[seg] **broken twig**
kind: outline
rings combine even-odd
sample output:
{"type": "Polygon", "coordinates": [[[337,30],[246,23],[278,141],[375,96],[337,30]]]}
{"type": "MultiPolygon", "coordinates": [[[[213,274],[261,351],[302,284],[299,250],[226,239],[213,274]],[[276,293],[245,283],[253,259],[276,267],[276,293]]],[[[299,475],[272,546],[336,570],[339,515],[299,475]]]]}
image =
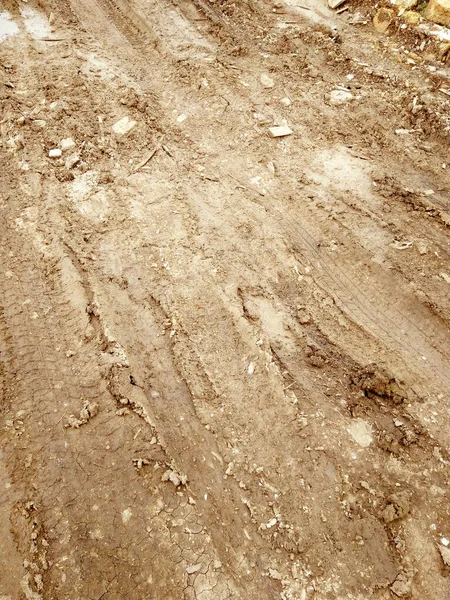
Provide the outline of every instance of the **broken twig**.
{"type": "Polygon", "coordinates": [[[161,148],[163,139],[164,139],[164,136],[162,136],[159,141],[158,143],[144,159],[134,168],[134,172],[138,171],[140,169],[146,165],[155,155],[160,148],[161,148]]]}

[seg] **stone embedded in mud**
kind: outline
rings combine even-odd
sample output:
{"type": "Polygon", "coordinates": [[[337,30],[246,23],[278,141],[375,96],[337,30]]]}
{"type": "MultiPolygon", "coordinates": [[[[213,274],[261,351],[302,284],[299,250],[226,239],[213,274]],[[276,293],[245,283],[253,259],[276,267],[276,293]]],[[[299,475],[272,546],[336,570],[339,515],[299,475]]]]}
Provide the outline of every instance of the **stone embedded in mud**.
{"type": "Polygon", "coordinates": [[[446,41],[448,42],[442,42],[439,46],[439,57],[442,61],[449,53],[450,55],[450,41],[446,41]]]}
{"type": "Polygon", "coordinates": [[[131,518],[132,516],[132,512],[130,508],[128,508],[123,511],[122,512],[122,520],[123,524],[127,524],[131,518]]]}
{"type": "Polygon", "coordinates": [[[60,147],[62,151],[63,152],[64,152],[75,147],[75,141],[71,138],[65,138],[60,141],[60,147]]]}
{"type": "Polygon", "coordinates": [[[413,8],[418,4],[418,0],[391,0],[391,3],[398,7],[402,9],[409,9],[413,8]]]}
{"type": "Polygon", "coordinates": [[[333,90],[330,94],[329,101],[331,105],[341,105],[353,100],[354,96],[351,92],[343,90],[333,90]]]}
{"type": "Polygon", "coordinates": [[[380,8],[375,14],[373,18],[373,25],[376,30],[380,33],[386,33],[395,15],[393,10],[388,8],[380,8]]]}
{"type": "Polygon", "coordinates": [[[412,585],[412,580],[410,576],[406,573],[400,572],[390,589],[396,596],[401,597],[408,595],[411,589],[412,585]]]}
{"type": "Polygon", "coordinates": [[[372,442],[373,438],[372,433],[372,429],[369,423],[361,419],[356,419],[351,422],[347,429],[348,432],[357,444],[362,447],[368,447],[372,442]]]}
{"type": "Polygon", "coordinates": [[[189,574],[193,574],[197,572],[202,568],[202,564],[197,564],[195,565],[191,565],[186,567],[186,572],[189,574]]]}
{"type": "Polygon", "coordinates": [[[328,0],[328,7],[332,9],[336,9],[343,4],[346,0],[328,0]]]}
{"type": "Polygon", "coordinates": [[[439,545],[439,550],[443,561],[445,565],[450,567],[450,549],[443,545],[439,545]]]}
{"type": "Polygon", "coordinates": [[[62,150],[58,148],[55,148],[50,150],[48,156],[51,158],[57,158],[61,157],[62,153],[62,150]]]}
{"type": "Polygon", "coordinates": [[[187,483],[187,477],[188,476],[177,473],[174,471],[169,469],[162,475],[161,480],[162,482],[169,481],[176,487],[178,487],[187,483]]]}
{"type": "Polygon", "coordinates": [[[406,10],[401,16],[401,17],[404,21],[410,25],[415,26],[413,25],[418,25],[421,19],[421,17],[419,13],[415,11],[410,10],[406,10]]]}
{"type": "Polygon", "coordinates": [[[269,88],[273,88],[275,84],[273,79],[268,75],[264,73],[260,76],[260,79],[262,86],[269,89],[269,88]]]}
{"type": "Polygon", "coordinates": [[[401,492],[397,494],[393,494],[390,499],[390,502],[382,512],[383,519],[385,523],[389,523],[402,518],[409,514],[410,510],[410,502],[408,496],[406,492],[401,492]]]}
{"type": "Polygon", "coordinates": [[[434,22],[438,24],[446,26],[450,26],[450,0],[431,0],[425,10],[424,14],[425,18],[434,22]]]}
{"type": "Polygon", "coordinates": [[[269,128],[269,133],[271,137],[275,138],[288,136],[293,134],[293,131],[287,126],[275,126],[269,128]]]}
{"type": "Polygon", "coordinates": [[[71,169],[75,167],[80,161],[80,157],[77,155],[75,154],[68,157],[65,162],[65,166],[67,169],[71,169]]]}
{"type": "Polygon", "coordinates": [[[112,129],[114,133],[119,136],[123,136],[129,133],[136,125],[136,121],[131,120],[127,115],[113,125],[112,129]]]}

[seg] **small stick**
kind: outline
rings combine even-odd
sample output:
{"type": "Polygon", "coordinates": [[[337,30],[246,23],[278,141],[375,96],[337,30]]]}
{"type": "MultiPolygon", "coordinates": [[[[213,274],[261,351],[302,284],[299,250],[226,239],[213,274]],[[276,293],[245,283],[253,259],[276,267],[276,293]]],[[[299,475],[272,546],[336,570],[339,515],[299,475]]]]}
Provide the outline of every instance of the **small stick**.
{"type": "Polygon", "coordinates": [[[134,169],[135,173],[137,171],[146,165],[154,156],[159,148],[159,144],[151,151],[147,157],[142,160],[134,169]]]}
{"type": "Polygon", "coordinates": [[[169,157],[173,158],[173,155],[166,145],[165,146],[163,143],[162,148],[166,153],[169,157]]]}
{"type": "Polygon", "coordinates": [[[164,137],[165,136],[162,136],[158,143],[146,157],[134,168],[134,172],[138,171],[140,169],[146,165],[155,155],[158,150],[159,150],[161,146],[161,142],[163,141],[164,137]]]}

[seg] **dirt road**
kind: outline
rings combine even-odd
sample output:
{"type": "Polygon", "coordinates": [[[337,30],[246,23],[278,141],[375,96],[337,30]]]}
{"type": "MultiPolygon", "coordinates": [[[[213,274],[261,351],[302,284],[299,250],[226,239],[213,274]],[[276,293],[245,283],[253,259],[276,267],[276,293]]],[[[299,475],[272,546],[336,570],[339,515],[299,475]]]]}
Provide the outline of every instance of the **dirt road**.
{"type": "Polygon", "coordinates": [[[450,220],[449,95],[449,69],[426,54],[433,41],[394,27],[387,37],[355,19],[356,5],[339,15],[318,1],[298,2],[179,0],[1,0],[0,5],[0,600],[328,600],[449,599],[450,550],[449,452],[450,448],[450,220]],[[272,139],[268,128],[287,125],[293,134],[272,139]]]}

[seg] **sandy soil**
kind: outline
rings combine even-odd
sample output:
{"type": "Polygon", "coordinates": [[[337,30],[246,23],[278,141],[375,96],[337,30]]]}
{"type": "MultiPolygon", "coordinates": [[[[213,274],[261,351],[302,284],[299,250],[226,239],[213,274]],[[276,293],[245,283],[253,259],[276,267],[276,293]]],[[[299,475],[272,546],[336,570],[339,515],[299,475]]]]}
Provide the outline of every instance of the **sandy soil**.
{"type": "Polygon", "coordinates": [[[273,600],[386,600],[393,598],[444,600],[450,598],[450,508],[449,485],[450,417],[450,218],[449,95],[449,68],[428,56],[429,39],[394,26],[389,36],[378,35],[369,22],[351,24],[357,5],[338,15],[318,1],[215,0],[1,0],[0,7],[0,540],[0,600],[273,600]],[[288,124],[293,135],[271,139],[269,126],[288,124]],[[345,88],[353,95],[345,104],[334,104],[334,91],[345,88]],[[116,133],[118,122],[128,124],[128,133],[116,133]]]}

